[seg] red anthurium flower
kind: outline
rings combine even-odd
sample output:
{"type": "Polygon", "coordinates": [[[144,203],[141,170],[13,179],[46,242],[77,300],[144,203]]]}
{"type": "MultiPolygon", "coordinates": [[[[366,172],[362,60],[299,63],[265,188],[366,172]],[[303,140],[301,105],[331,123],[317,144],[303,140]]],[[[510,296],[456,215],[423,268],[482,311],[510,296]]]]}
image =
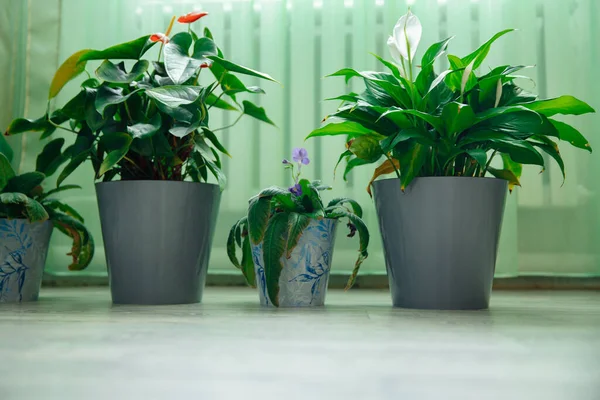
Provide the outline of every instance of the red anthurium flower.
{"type": "Polygon", "coordinates": [[[205,63],[201,64],[200,68],[210,68],[212,65],[212,63],[205,63]]]}
{"type": "Polygon", "coordinates": [[[159,42],[159,41],[165,44],[169,42],[169,40],[168,36],[162,33],[157,33],[152,35],[151,34],[150,41],[153,42],[159,42]]]}
{"type": "Polygon", "coordinates": [[[181,23],[192,23],[209,14],[206,12],[191,12],[187,14],[180,17],[179,17],[177,21],[181,23]]]}

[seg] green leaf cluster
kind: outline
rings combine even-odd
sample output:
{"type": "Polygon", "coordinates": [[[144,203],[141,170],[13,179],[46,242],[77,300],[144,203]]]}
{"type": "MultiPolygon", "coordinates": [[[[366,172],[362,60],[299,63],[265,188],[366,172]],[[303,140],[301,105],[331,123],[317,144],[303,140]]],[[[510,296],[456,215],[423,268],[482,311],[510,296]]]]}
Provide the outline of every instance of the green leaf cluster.
{"type": "Polygon", "coordinates": [[[102,50],[82,50],[72,55],[59,67],[51,84],[49,99],[54,99],[66,84],[85,71],[89,60],[102,60],[101,64],[95,71],[95,76],[83,81],[79,93],[60,108],[35,120],[19,119],[12,122],[4,134],[9,135],[33,131],[40,132],[42,138],[50,136],[58,128],[74,133],[74,144],[63,148],[55,142],[55,147],[48,148],[48,161],[41,161],[53,172],[62,165],[57,182],[59,187],[69,175],[88,159],[93,166],[96,178],[107,182],[114,179],[129,180],[190,180],[196,182],[207,182],[209,173],[215,176],[221,187],[225,186],[226,180],[221,168],[221,154],[230,155],[220,141],[217,132],[230,127],[212,128],[209,123],[209,111],[214,107],[238,113],[237,123],[243,115],[274,125],[263,108],[239,96],[266,93],[257,86],[246,86],[235,74],[244,75],[274,81],[270,76],[226,60],[214,41],[210,31],[206,28],[201,38],[192,31],[175,33],[161,49],[157,62],[144,59],[146,52],[155,45],[149,35],[102,50]],[[201,74],[211,74],[213,82],[205,86],[199,83],[201,74]]]}
{"type": "Polygon", "coordinates": [[[308,137],[343,135],[347,137],[347,149],[341,155],[338,162],[346,161],[344,177],[356,166],[378,163],[373,179],[384,173],[397,172],[403,190],[417,176],[451,176],[482,177],[489,173],[498,178],[508,180],[511,188],[518,184],[523,164],[536,165],[545,170],[544,152],[558,164],[564,178],[564,164],[558,148],[558,141],[565,141],[574,146],[591,152],[590,144],[575,127],[553,118],[557,115],[578,115],[595,112],[588,104],[572,96],[541,99],[518,86],[516,79],[524,77],[515,73],[527,66],[502,65],[484,74],[476,74],[476,70],[482,63],[491,49],[492,43],[512,30],[508,29],[498,33],[472,53],[462,58],[452,55],[447,56],[450,68],[437,74],[434,70],[434,62],[445,53],[452,37],[434,44],[423,54],[419,73],[413,81],[405,78],[396,65],[375,56],[390,72],[357,71],[347,68],[337,71],[329,76],[343,76],[347,82],[354,78],[362,79],[366,89],[361,93],[349,93],[328,100],[343,101],[338,110],[324,118],[324,125],[310,133],[308,137]],[[500,169],[491,168],[490,164],[495,155],[502,158],[504,167],[500,169]]]}
{"type": "Polygon", "coordinates": [[[283,257],[290,258],[310,220],[326,218],[333,219],[347,218],[351,237],[358,231],[359,237],[359,255],[346,288],[349,289],[354,283],[361,264],[368,256],[369,231],[362,220],[362,209],[356,201],[348,198],[335,198],[325,205],[319,192],[330,188],[317,181],[302,179],[298,182],[302,190],[299,195],[291,193],[289,190],[274,186],[265,189],[250,199],[247,215],[234,224],[230,231],[227,242],[227,253],[234,266],[241,270],[248,284],[252,287],[256,286],[254,265],[252,255],[252,245],[262,244],[267,291],[272,304],[279,306],[279,280],[283,266],[282,261],[283,257]],[[235,249],[240,248],[242,252],[242,257],[240,262],[235,249]]]}
{"type": "Polygon", "coordinates": [[[55,171],[63,160],[61,151],[60,151],[65,139],[55,139],[47,144],[36,160],[36,171],[17,175],[11,166],[12,152],[9,147],[0,146],[0,218],[7,218],[11,219],[20,218],[26,219],[32,223],[50,220],[56,228],[70,237],[73,242],[72,248],[68,255],[72,257],[72,262],[68,267],[72,270],[81,270],[88,266],[94,254],[94,242],[92,236],[84,225],[84,220],[78,212],[68,205],[52,197],[59,192],[80,187],[75,185],[67,185],[45,192],[41,186],[46,177],[55,171]]]}

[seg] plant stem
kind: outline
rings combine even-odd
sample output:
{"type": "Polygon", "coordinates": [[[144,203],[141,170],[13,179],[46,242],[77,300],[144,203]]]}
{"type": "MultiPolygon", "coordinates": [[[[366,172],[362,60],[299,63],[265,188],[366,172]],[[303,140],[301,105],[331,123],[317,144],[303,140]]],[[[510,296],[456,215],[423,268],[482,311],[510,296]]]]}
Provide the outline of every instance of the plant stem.
{"type": "Polygon", "coordinates": [[[480,176],[485,176],[490,165],[493,159],[497,152],[495,149],[482,172],[482,175],[480,176]]]}
{"type": "Polygon", "coordinates": [[[219,128],[213,130],[213,132],[217,132],[218,131],[227,129],[232,127],[237,124],[238,121],[243,117],[244,113],[240,113],[239,117],[231,124],[227,126],[219,128]]]}
{"type": "Polygon", "coordinates": [[[55,128],[60,129],[73,133],[78,134],[78,132],[68,128],[63,127],[55,123],[50,119],[52,118],[48,118],[48,122],[55,127],[55,128]]]}
{"type": "Polygon", "coordinates": [[[388,161],[392,166],[393,167],[396,174],[399,180],[400,179],[401,181],[401,177],[400,173],[393,162],[393,160],[387,155],[389,154],[384,154],[388,161]]]}
{"type": "Polygon", "coordinates": [[[222,92],[213,103],[208,106],[208,110],[214,106],[221,98],[225,93],[226,92],[222,92]]]}
{"type": "Polygon", "coordinates": [[[127,101],[124,101],[123,103],[128,117],[130,122],[134,123],[133,122],[133,117],[132,119],[131,114],[129,108],[127,104],[127,101]]]}

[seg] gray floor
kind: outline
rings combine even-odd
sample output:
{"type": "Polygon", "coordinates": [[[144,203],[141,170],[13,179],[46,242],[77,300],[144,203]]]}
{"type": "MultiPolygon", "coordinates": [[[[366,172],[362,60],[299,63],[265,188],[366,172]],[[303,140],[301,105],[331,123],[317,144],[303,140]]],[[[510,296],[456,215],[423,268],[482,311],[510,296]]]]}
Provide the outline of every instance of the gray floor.
{"type": "Polygon", "coordinates": [[[249,289],[207,288],[203,305],[147,307],[111,306],[108,290],[103,288],[44,289],[39,303],[23,305],[0,305],[0,399],[129,399],[507,399],[600,399],[600,292],[495,292],[490,311],[466,312],[441,312],[392,309],[389,295],[384,291],[353,290],[349,292],[330,291],[326,308],[306,310],[267,310],[257,306],[257,294],[249,289]]]}

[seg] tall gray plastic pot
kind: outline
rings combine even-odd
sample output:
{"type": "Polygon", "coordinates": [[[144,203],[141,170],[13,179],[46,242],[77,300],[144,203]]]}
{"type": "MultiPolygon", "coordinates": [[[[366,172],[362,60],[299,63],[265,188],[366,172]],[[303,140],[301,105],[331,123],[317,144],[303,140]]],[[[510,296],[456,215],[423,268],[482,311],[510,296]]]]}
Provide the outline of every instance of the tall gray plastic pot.
{"type": "Polygon", "coordinates": [[[392,299],[395,307],[426,309],[488,309],[507,190],[507,181],[491,178],[448,177],[417,177],[402,193],[398,179],[377,180],[373,185],[375,201],[383,243],[392,299]]]}
{"type": "Polygon", "coordinates": [[[96,184],[98,203],[112,298],[114,304],[172,304],[197,303],[201,301],[220,202],[220,191],[218,186],[210,184],[174,181],[116,181],[96,184]]]}
{"type": "Polygon", "coordinates": [[[2,219],[0,221],[0,303],[14,303],[34,301],[38,300],[50,240],[53,229],[53,225],[51,221],[31,223],[24,219],[2,219]]]}

